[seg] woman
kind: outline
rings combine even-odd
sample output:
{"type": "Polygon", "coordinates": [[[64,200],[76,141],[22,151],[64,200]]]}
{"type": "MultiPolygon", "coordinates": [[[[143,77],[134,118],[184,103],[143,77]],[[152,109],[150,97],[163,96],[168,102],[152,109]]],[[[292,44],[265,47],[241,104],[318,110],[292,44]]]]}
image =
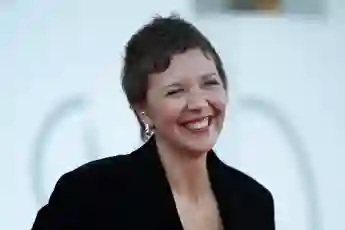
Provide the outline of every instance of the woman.
{"type": "Polygon", "coordinates": [[[227,103],[227,81],[220,57],[207,39],[191,24],[177,17],[160,18],[155,19],[136,33],[127,44],[122,77],[123,89],[141,127],[141,136],[146,142],[143,146],[129,154],[116,156],[88,163],[62,176],[58,182],[47,204],[39,210],[33,226],[33,230],[54,229],[144,229],[176,230],[180,229],[191,230],[234,230],[255,229],[270,230],[275,229],[273,200],[270,192],[252,178],[222,163],[212,150],[222,129],[227,103]]]}

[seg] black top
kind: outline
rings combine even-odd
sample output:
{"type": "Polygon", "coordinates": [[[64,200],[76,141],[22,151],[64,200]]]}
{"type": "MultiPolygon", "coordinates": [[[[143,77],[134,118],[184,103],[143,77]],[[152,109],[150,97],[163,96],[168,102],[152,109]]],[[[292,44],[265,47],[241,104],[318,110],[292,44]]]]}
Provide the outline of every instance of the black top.
{"type": "MultiPolygon", "coordinates": [[[[77,230],[88,229],[137,230],[141,229],[160,230],[183,230],[175,204],[171,189],[157,151],[154,136],[148,142],[138,149],[127,155],[119,155],[91,162],[84,165],[62,176],[57,183],[47,205],[43,206],[38,212],[32,230],[77,230]]],[[[224,230],[275,230],[273,198],[270,192],[252,178],[222,162],[213,151],[209,151],[207,158],[207,167],[213,191],[217,201],[224,230]]]]}

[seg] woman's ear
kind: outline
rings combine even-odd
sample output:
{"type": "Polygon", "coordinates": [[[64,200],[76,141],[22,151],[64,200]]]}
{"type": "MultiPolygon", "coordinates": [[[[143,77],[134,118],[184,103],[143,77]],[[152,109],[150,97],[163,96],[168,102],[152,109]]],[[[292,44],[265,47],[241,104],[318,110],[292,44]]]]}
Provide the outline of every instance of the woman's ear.
{"type": "Polygon", "coordinates": [[[133,108],[135,112],[140,119],[143,123],[149,125],[150,127],[154,124],[153,123],[149,116],[147,111],[148,111],[146,106],[141,104],[139,105],[133,106],[133,108]]]}

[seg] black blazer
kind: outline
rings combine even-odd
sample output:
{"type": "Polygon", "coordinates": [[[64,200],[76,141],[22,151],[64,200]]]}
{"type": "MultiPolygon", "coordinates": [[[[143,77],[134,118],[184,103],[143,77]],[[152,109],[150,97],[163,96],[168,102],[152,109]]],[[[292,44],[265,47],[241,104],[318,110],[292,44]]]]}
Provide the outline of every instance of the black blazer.
{"type": "MultiPolygon", "coordinates": [[[[84,229],[117,230],[147,230],[183,230],[174,201],[172,193],[157,151],[154,136],[148,142],[130,154],[111,157],[91,162],[84,165],[62,176],[57,183],[48,203],[39,210],[31,230],[80,230],[84,229]]],[[[252,178],[224,164],[212,150],[207,155],[207,165],[212,188],[216,198],[224,228],[224,230],[275,230],[273,198],[270,192],[252,178]]]]}

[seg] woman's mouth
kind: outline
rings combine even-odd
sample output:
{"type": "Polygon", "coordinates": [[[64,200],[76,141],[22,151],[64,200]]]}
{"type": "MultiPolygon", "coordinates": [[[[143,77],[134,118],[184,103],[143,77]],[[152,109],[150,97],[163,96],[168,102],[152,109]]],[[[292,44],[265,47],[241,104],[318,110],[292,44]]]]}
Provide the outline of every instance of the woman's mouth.
{"type": "Polygon", "coordinates": [[[192,132],[198,132],[207,131],[211,123],[212,118],[211,116],[207,116],[207,117],[202,118],[194,120],[195,121],[190,121],[182,124],[182,126],[192,132]]]}

